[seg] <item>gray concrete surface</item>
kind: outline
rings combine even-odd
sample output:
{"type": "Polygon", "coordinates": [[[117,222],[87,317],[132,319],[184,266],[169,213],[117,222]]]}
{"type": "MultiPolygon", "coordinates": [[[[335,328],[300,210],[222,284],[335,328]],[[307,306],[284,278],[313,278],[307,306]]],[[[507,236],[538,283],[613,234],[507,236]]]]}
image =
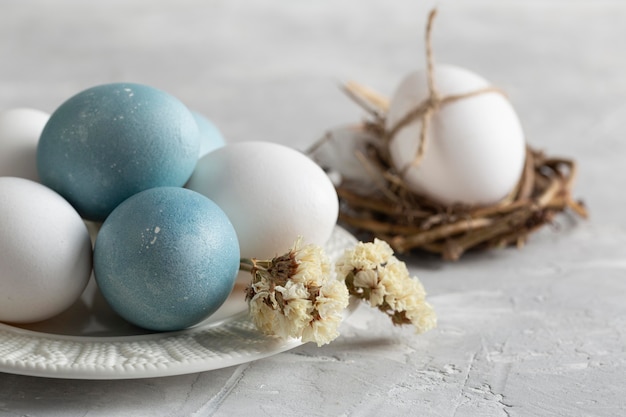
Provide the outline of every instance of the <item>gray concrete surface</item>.
{"type": "Polygon", "coordinates": [[[424,64],[422,37],[427,10],[436,3],[440,8],[434,36],[436,60],[471,68],[507,91],[522,120],[530,144],[554,154],[576,158],[581,169],[574,193],[585,200],[592,214],[588,221],[575,221],[569,216],[559,216],[558,226],[535,234],[523,250],[510,249],[470,255],[453,264],[426,257],[408,257],[409,266],[422,280],[439,315],[439,329],[421,336],[389,325],[386,318],[368,309],[359,309],[338,340],[320,349],[310,344],[264,360],[210,372],[163,378],[120,381],[73,381],[0,374],[0,416],[329,416],[620,416],[626,413],[626,224],[624,213],[626,181],[623,160],[626,155],[626,58],[622,44],[626,36],[626,3],[619,1],[533,0],[347,1],[212,0],[87,2],[78,0],[32,1],[6,0],[0,3],[0,110],[25,105],[50,112],[70,95],[94,84],[115,81],[136,81],[164,89],[214,120],[230,141],[257,139],[280,142],[303,150],[329,127],[359,120],[364,114],[337,89],[339,81],[354,79],[389,95],[405,73],[424,64]]]}

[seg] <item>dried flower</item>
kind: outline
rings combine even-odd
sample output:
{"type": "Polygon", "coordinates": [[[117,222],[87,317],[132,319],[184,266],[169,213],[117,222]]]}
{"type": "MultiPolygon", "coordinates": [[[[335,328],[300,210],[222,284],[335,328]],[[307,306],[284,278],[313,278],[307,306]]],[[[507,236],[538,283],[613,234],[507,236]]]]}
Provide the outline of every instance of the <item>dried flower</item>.
{"type": "Polygon", "coordinates": [[[252,273],[252,281],[246,290],[246,298],[251,316],[257,327],[266,334],[276,335],[282,338],[299,337],[305,342],[314,341],[320,346],[330,342],[339,335],[338,329],[343,317],[342,311],[347,307],[349,295],[344,282],[337,280],[326,255],[319,246],[311,245],[300,247],[300,238],[291,250],[285,254],[266,261],[252,260],[242,260],[242,267],[252,273]]]}
{"type": "Polygon", "coordinates": [[[375,238],[374,242],[367,243],[359,242],[354,249],[347,250],[336,264],[338,278],[344,280],[351,295],[364,300],[389,315],[395,325],[413,324],[417,332],[421,333],[436,327],[436,316],[432,307],[425,299],[426,293],[420,281],[415,277],[411,278],[405,263],[396,258],[390,246],[381,240],[375,238]]]}

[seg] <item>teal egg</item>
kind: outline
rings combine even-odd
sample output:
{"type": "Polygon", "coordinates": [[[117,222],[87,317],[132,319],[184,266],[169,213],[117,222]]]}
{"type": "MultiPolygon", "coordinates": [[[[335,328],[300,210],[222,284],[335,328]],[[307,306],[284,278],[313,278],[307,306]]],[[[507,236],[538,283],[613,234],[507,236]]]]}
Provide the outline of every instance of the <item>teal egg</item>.
{"type": "Polygon", "coordinates": [[[112,212],[103,224],[97,236],[94,249],[94,270],[95,278],[103,296],[114,310],[129,322],[144,328],[157,331],[171,331],[183,329],[198,323],[214,313],[225,301],[233,288],[239,267],[240,258],[239,245],[235,231],[225,213],[209,199],[191,190],[175,187],[158,187],[141,192],[124,201],[112,212]]]}
{"type": "Polygon", "coordinates": [[[214,150],[225,145],[225,141],[222,134],[215,124],[198,112],[192,111],[194,117],[198,126],[200,134],[200,147],[199,158],[200,158],[214,150]]]}
{"type": "Polygon", "coordinates": [[[42,132],[37,149],[37,168],[42,183],[53,189],[66,198],[85,219],[101,221],[120,203],[132,195],[149,188],[161,186],[183,186],[190,176],[197,160],[200,146],[199,129],[194,117],[184,104],[174,97],[160,90],[144,85],[129,83],[114,83],[94,87],[81,92],[64,102],[50,117],[42,132]]]}

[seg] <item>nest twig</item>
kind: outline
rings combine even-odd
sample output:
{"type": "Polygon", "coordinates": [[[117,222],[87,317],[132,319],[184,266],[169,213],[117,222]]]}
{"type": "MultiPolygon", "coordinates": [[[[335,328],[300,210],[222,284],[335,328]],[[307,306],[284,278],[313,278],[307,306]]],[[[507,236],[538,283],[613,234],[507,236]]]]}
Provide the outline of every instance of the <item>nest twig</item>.
{"type": "MultiPolygon", "coordinates": [[[[426,28],[426,69],[429,97],[387,130],[385,120],[388,107],[388,99],[357,83],[347,83],[343,89],[352,99],[369,113],[370,117],[361,127],[377,140],[355,155],[371,175],[375,189],[364,192],[362,188],[355,188],[347,181],[336,186],[341,203],[339,221],[345,225],[385,240],[399,253],[420,249],[439,254],[446,260],[456,260],[469,249],[484,249],[514,245],[520,246],[525,243],[528,235],[553,220],[557,213],[570,209],[584,219],[588,215],[583,203],[572,198],[572,190],[577,168],[574,160],[549,157],[527,145],[525,166],[517,187],[503,200],[488,207],[443,206],[413,192],[405,185],[402,173],[393,168],[386,146],[393,139],[396,132],[415,120],[421,119],[421,132],[413,165],[417,165],[424,156],[428,134],[428,126],[431,118],[441,106],[477,95],[496,91],[502,93],[497,88],[489,87],[459,95],[442,96],[437,89],[433,74],[434,62],[431,38],[436,9],[430,12],[426,28]]],[[[323,139],[312,147],[310,153],[322,143],[323,139]]]]}
{"type": "MultiPolygon", "coordinates": [[[[471,249],[485,249],[514,245],[521,246],[526,242],[528,235],[546,224],[551,223],[557,214],[569,209],[583,218],[587,218],[587,211],[583,203],[572,198],[572,190],[577,168],[576,163],[571,159],[549,157],[527,145],[525,166],[521,178],[514,191],[505,199],[493,205],[480,207],[443,206],[412,192],[405,187],[402,178],[392,167],[381,146],[369,146],[365,155],[359,155],[370,169],[376,171],[378,180],[382,182],[377,189],[367,193],[356,189],[348,183],[341,183],[335,187],[341,201],[339,222],[359,232],[363,232],[387,241],[398,253],[419,250],[440,254],[445,260],[458,260],[462,254],[471,249]]],[[[362,127],[380,138],[382,144],[385,139],[385,115],[388,103],[386,99],[367,88],[355,83],[348,83],[344,87],[347,94],[370,113],[371,117],[362,127]]]]}

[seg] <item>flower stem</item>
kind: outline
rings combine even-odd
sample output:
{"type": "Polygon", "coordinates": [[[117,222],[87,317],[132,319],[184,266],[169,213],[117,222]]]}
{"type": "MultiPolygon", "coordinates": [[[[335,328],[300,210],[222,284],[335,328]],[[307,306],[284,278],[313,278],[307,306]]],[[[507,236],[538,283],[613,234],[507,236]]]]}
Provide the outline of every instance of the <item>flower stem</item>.
{"type": "Polygon", "coordinates": [[[240,265],[239,269],[242,271],[251,272],[255,266],[255,264],[254,260],[247,258],[240,258],[240,265]]]}

